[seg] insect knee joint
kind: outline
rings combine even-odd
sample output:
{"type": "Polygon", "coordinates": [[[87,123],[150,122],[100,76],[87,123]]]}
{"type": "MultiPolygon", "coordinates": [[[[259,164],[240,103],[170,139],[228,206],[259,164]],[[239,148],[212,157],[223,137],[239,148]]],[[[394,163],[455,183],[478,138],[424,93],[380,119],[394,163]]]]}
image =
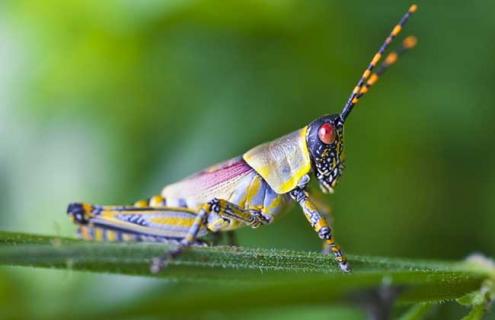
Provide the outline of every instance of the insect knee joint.
{"type": "Polygon", "coordinates": [[[305,192],[301,189],[300,188],[296,188],[289,193],[291,198],[297,202],[298,203],[300,203],[308,199],[308,197],[305,192]]]}
{"type": "Polygon", "coordinates": [[[271,223],[273,219],[271,216],[263,214],[261,211],[257,210],[252,210],[251,213],[252,216],[251,227],[256,228],[262,225],[265,225],[271,223]]]}
{"type": "Polygon", "coordinates": [[[320,239],[327,240],[332,238],[331,231],[332,230],[328,227],[322,227],[318,232],[318,237],[319,235],[320,239]]]}
{"type": "Polygon", "coordinates": [[[90,219],[94,216],[93,212],[95,209],[95,207],[89,204],[81,203],[70,203],[67,209],[67,214],[71,216],[76,223],[84,225],[88,224],[90,219]]]}
{"type": "Polygon", "coordinates": [[[223,205],[222,204],[223,201],[217,198],[214,198],[208,202],[206,206],[208,208],[206,209],[208,212],[212,212],[219,213],[222,209],[223,205]]]}

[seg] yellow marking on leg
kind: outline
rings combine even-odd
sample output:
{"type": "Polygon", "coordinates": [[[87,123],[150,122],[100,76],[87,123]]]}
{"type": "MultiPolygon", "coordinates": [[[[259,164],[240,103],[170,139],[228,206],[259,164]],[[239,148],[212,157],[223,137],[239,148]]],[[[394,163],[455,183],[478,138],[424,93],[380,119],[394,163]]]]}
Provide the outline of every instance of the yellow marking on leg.
{"type": "Polygon", "coordinates": [[[316,225],[315,224],[314,229],[317,233],[324,227],[329,227],[329,226],[326,220],[322,216],[318,221],[316,225]]]}
{"type": "Polygon", "coordinates": [[[251,214],[230,203],[229,201],[221,199],[217,199],[220,207],[219,213],[215,212],[216,213],[220,216],[224,216],[227,218],[237,218],[241,219],[246,222],[248,222],[251,218],[251,214]],[[226,213],[228,206],[232,212],[232,216],[226,213]]]}
{"type": "Polygon", "coordinates": [[[100,228],[94,228],[94,232],[95,236],[94,235],[94,240],[101,241],[103,240],[103,230],[100,228]]]}
{"type": "Polygon", "coordinates": [[[83,209],[86,216],[90,216],[91,213],[93,209],[93,206],[91,204],[85,203],[83,204],[82,205],[83,209]]]}
{"type": "Polygon", "coordinates": [[[153,223],[154,223],[165,226],[191,227],[192,226],[195,220],[195,218],[170,217],[156,217],[149,220],[153,223]]]}
{"type": "Polygon", "coordinates": [[[327,222],[321,214],[317,211],[316,207],[310,199],[305,191],[300,189],[295,189],[291,194],[292,198],[297,201],[303,210],[305,216],[319,236],[330,248],[333,254],[341,269],[346,272],[350,271],[350,268],[347,264],[346,258],[344,256],[339,246],[336,244],[332,235],[331,229],[327,222]]]}
{"type": "Polygon", "coordinates": [[[336,261],[340,264],[347,264],[347,259],[343,252],[342,251],[340,246],[333,241],[333,238],[332,241],[328,240],[327,243],[330,247],[330,249],[334,255],[336,261]]]}
{"type": "Polygon", "coordinates": [[[118,212],[119,211],[109,210],[105,210],[101,212],[100,215],[101,218],[113,218],[118,212]]]}

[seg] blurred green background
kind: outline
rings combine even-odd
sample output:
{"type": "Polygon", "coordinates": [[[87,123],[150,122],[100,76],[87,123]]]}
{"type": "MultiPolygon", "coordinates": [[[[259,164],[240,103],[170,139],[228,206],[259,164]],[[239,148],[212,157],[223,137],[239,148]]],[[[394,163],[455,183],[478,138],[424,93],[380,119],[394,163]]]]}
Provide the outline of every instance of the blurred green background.
{"type": "MultiPolygon", "coordinates": [[[[360,74],[383,39],[410,4],[406,1],[190,1],[27,1],[0,3],[0,229],[5,230],[73,236],[76,230],[64,213],[68,202],[85,200],[96,203],[128,203],[157,193],[165,185],[213,163],[241,154],[251,147],[301,127],[322,114],[339,112],[360,74]]],[[[461,259],[475,251],[495,256],[495,171],[493,87],[495,83],[495,37],[494,1],[458,1],[417,1],[421,8],[403,33],[418,35],[418,47],[398,62],[351,114],[346,129],[347,169],[334,195],[324,198],[334,207],[336,237],[348,253],[418,258],[461,259]]],[[[22,304],[25,312],[54,312],[72,305],[111,304],[132,299],[153,287],[167,284],[145,279],[56,271],[1,268],[0,273],[0,298],[4,306],[22,304]]],[[[297,208],[269,227],[238,232],[241,245],[314,250],[321,244],[297,208]]]]}

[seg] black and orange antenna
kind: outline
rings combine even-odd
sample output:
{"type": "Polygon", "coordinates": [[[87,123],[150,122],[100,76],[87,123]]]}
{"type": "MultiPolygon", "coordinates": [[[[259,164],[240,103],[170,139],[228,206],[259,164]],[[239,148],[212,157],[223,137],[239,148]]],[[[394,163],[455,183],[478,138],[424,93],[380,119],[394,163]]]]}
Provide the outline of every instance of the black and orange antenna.
{"type": "Polygon", "coordinates": [[[400,54],[413,47],[417,42],[415,37],[409,37],[405,39],[401,48],[396,52],[390,53],[382,64],[377,72],[373,73],[374,69],[381,59],[386,50],[390,44],[397,36],[401,31],[411,16],[417,9],[417,5],[413,4],[403,16],[397,25],[395,25],[391,32],[372,59],[370,63],[363,73],[357,84],[353,90],[344,107],[340,115],[343,120],[345,121],[355,105],[359,102],[359,100],[378,79],[381,74],[391,65],[397,61],[399,54],[400,54]]]}
{"type": "Polygon", "coordinates": [[[381,64],[376,70],[376,71],[371,73],[365,84],[361,88],[359,94],[357,95],[357,99],[360,99],[363,95],[367,93],[370,87],[374,85],[388,68],[392,65],[396,63],[400,56],[409,50],[415,47],[417,43],[417,38],[411,35],[405,38],[402,43],[401,47],[398,49],[389,53],[381,64]]]}

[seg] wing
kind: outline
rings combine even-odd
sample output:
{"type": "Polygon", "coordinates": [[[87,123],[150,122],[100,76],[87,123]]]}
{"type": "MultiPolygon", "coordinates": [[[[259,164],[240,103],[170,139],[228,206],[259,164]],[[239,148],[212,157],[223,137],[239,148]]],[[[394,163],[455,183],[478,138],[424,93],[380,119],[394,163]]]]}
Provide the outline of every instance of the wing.
{"type": "Polygon", "coordinates": [[[288,192],[295,188],[303,177],[311,171],[311,162],[309,153],[306,142],[306,136],[307,128],[305,127],[273,141],[258,146],[245,153],[243,157],[247,164],[256,170],[263,178],[273,190],[279,194],[283,194],[288,192]]]}
{"type": "MultiPolygon", "coordinates": [[[[83,238],[97,240],[111,240],[160,241],[179,240],[185,237],[196,217],[196,213],[190,209],[166,207],[160,208],[115,207],[104,207],[100,210],[94,211],[88,218],[88,224],[80,224],[80,233],[83,238]]],[[[208,231],[203,226],[199,232],[198,237],[204,236],[208,231]]]]}
{"type": "Polygon", "coordinates": [[[198,203],[204,203],[215,197],[217,198],[228,199],[238,186],[244,177],[255,174],[255,172],[241,157],[237,157],[210,167],[202,171],[173,184],[166,186],[162,191],[162,195],[168,199],[184,199],[193,200],[198,203]]]}

